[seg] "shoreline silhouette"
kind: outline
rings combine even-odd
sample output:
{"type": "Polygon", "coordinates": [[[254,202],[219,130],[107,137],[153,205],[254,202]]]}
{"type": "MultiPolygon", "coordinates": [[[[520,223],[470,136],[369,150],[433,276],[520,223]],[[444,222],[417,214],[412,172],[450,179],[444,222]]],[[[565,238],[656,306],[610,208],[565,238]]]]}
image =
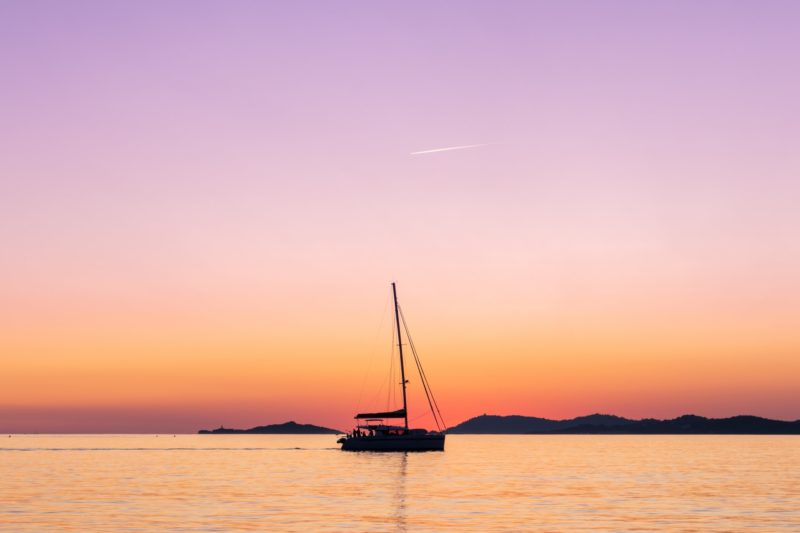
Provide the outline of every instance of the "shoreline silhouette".
{"type": "Polygon", "coordinates": [[[338,430],[310,424],[299,424],[293,421],[289,421],[284,423],[258,426],[247,429],[226,428],[222,426],[218,428],[210,430],[204,429],[199,430],[197,434],[342,434],[343,432],[338,430]]]}
{"type": "MultiPolygon", "coordinates": [[[[709,418],[690,414],[671,419],[630,419],[614,415],[596,414],[561,420],[519,415],[494,415],[484,414],[467,420],[447,429],[448,434],[646,434],[673,434],[698,435],[711,434],[800,435],[800,420],[786,421],[747,415],[740,415],[724,418],[709,418]]],[[[285,423],[264,425],[245,429],[219,427],[215,429],[200,429],[197,434],[343,434],[340,430],[309,424],[302,424],[290,421],[285,423]]]]}
{"type": "Polygon", "coordinates": [[[458,434],[699,434],[784,434],[789,435],[800,434],[800,420],[792,421],[777,420],[754,416],[741,415],[725,418],[709,418],[688,414],[672,419],[662,419],[647,418],[638,420],[625,418],[613,415],[597,414],[562,420],[556,420],[516,415],[502,416],[485,414],[465,421],[449,429],[447,433],[458,434]]]}

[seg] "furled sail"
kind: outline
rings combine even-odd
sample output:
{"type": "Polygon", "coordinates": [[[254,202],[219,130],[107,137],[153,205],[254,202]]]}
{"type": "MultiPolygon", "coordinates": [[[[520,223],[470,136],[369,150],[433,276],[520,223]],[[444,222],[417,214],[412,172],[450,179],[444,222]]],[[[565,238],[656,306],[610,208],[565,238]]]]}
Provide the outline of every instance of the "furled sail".
{"type": "Polygon", "coordinates": [[[396,418],[405,418],[406,414],[406,409],[400,409],[400,410],[389,412],[363,413],[360,413],[355,416],[356,419],[373,419],[396,418]]]}

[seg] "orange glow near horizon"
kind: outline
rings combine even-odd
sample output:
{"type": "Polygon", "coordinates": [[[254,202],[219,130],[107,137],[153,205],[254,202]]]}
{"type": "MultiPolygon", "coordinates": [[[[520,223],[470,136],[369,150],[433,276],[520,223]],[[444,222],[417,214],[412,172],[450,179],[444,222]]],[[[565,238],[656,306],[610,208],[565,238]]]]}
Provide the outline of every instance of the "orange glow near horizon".
{"type": "MultiPolygon", "coordinates": [[[[355,410],[386,408],[391,316],[386,303],[362,291],[357,298],[347,298],[342,286],[332,285],[301,298],[313,304],[305,307],[282,305],[267,297],[258,308],[224,305],[224,316],[217,317],[207,302],[183,302],[183,307],[151,312],[101,313],[89,308],[51,320],[46,327],[18,313],[3,318],[16,326],[14,335],[4,337],[2,351],[8,353],[2,386],[5,405],[0,405],[6,431],[138,431],[187,432],[215,426],[243,427],[294,420],[346,429],[355,410]]],[[[744,413],[788,419],[797,418],[796,386],[800,368],[795,337],[774,316],[732,323],[737,317],[701,309],[666,323],[661,309],[621,311],[619,301],[599,315],[584,309],[562,309],[548,318],[541,305],[527,307],[523,300],[496,317],[473,304],[498,295],[458,291],[456,286],[423,293],[400,283],[400,294],[418,349],[448,423],[454,424],[480,414],[520,414],[561,419],[600,411],[631,417],[670,417],[691,412],[711,417],[744,413]]],[[[412,419],[424,426],[432,423],[427,413],[414,368],[409,364],[412,419]]]]}

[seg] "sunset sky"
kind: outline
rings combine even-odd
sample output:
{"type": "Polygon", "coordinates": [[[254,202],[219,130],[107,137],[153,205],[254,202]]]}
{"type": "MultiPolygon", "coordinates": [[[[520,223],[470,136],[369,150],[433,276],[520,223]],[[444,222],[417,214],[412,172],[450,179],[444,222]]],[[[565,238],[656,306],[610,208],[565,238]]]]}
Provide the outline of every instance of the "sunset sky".
{"type": "MultiPolygon", "coordinates": [[[[0,12],[0,432],[192,432],[203,427],[244,427],[290,420],[348,429],[357,409],[385,408],[391,337],[388,303],[393,279],[444,417],[450,425],[485,412],[563,418],[598,412],[637,417],[756,415],[800,419],[800,5],[796,2],[359,2],[83,2],[2,1],[0,12]]],[[[424,412],[418,378],[411,374],[412,420],[424,412]]]]}

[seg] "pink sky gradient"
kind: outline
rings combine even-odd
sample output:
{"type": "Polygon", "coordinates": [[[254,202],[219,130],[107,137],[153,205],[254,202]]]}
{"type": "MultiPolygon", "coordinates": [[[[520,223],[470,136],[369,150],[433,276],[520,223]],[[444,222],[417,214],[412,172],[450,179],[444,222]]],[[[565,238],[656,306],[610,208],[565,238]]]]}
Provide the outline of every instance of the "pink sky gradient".
{"type": "Polygon", "coordinates": [[[795,2],[455,2],[385,4],[370,2],[5,2],[0,5],[0,322],[0,431],[189,431],[219,424],[246,426],[292,419],[346,428],[356,407],[391,279],[395,280],[446,418],[453,423],[484,412],[564,417],[600,411],[627,416],[730,415],[745,413],[787,419],[800,419],[800,73],[800,5],[795,2]],[[411,152],[473,144],[487,146],[419,155],[411,152]]]}

